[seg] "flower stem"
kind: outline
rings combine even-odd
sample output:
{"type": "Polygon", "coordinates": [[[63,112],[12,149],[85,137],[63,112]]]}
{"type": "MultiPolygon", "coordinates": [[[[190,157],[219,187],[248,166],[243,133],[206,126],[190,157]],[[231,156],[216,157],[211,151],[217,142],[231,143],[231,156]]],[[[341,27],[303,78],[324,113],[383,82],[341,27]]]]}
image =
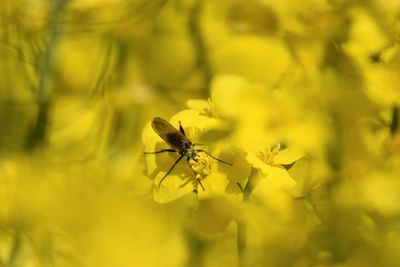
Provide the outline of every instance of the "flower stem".
{"type": "MultiPolygon", "coordinates": [[[[246,240],[247,233],[247,228],[246,224],[243,220],[239,221],[238,219],[237,224],[237,238],[238,260],[238,265],[239,267],[243,267],[248,266],[247,259],[247,238],[246,240]]],[[[253,168],[252,169],[252,170],[245,187],[243,188],[239,185],[238,184],[239,188],[241,188],[243,196],[243,203],[247,202],[249,200],[251,192],[253,191],[254,185],[254,178],[257,172],[257,170],[253,168]]]]}
{"type": "Polygon", "coordinates": [[[398,106],[394,106],[392,112],[392,120],[390,124],[390,132],[392,135],[396,133],[398,131],[399,127],[399,108],[398,106]]]}
{"type": "Polygon", "coordinates": [[[246,246],[247,248],[246,239],[246,227],[245,223],[238,222],[237,235],[237,239],[238,259],[238,265],[239,267],[243,267],[247,265],[246,262],[246,246]]]}
{"type": "Polygon", "coordinates": [[[48,121],[50,104],[50,93],[48,88],[48,84],[50,79],[50,75],[52,75],[52,70],[55,51],[57,47],[59,39],[61,38],[62,28],[62,24],[61,15],[66,6],[69,1],[63,0],[58,0],[54,2],[53,13],[51,17],[49,39],[43,53],[40,58],[39,67],[39,79],[36,92],[37,92],[37,99],[36,99],[39,111],[36,123],[28,137],[27,144],[27,149],[32,150],[45,142],[46,133],[48,121]]]}

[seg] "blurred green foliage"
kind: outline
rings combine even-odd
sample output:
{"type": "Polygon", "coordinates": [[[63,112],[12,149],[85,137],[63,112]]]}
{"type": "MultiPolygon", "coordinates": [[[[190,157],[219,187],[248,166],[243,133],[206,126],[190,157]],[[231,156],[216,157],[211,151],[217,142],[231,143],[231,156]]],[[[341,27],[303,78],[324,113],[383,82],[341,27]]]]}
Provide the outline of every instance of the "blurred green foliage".
{"type": "Polygon", "coordinates": [[[400,2],[377,0],[307,0],[303,1],[227,0],[216,1],[200,0],[57,0],[49,1],[0,1],[0,266],[295,266],[334,266],[347,267],[400,266],[400,133],[399,129],[400,81],[400,2]],[[176,128],[180,120],[193,142],[205,143],[212,154],[233,163],[232,167],[223,165],[204,155],[197,169],[203,173],[204,192],[192,193],[192,171],[183,161],[157,190],[155,186],[177,157],[173,154],[144,156],[143,152],[167,147],[149,125],[155,116],[170,120],[176,128]]]}

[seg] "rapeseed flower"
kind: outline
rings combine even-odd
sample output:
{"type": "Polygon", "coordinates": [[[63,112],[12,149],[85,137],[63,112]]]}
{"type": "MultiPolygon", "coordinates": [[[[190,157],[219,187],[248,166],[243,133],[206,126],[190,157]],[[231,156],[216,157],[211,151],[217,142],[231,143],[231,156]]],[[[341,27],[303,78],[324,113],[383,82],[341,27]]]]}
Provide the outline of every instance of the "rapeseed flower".
{"type": "MultiPolygon", "coordinates": [[[[210,153],[233,165],[229,166],[213,159],[204,153],[200,153],[197,161],[189,159],[187,164],[178,165],[174,172],[170,174],[160,187],[154,190],[154,198],[160,202],[169,202],[193,191],[193,186],[201,198],[219,195],[226,196],[228,192],[238,194],[245,186],[250,174],[251,167],[258,169],[263,176],[273,179],[292,188],[297,183],[290,177],[284,166],[292,164],[305,154],[298,149],[291,148],[281,151],[279,144],[269,151],[265,151],[267,145],[268,135],[263,127],[266,114],[263,108],[259,106],[257,101],[251,102],[262,94],[262,87],[253,85],[238,77],[232,76],[220,76],[213,84],[211,98],[207,100],[188,100],[189,109],[181,111],[171,118],[171,123],[176,126],[180,123],[184,126],[185,131],[194,144],[199,143],[210,143],[210,153]],[[198,190],[197,178],[193,177],[193,169],[196,173],[205,190],[198,190]],[[237,111],[252,112],[252,116],[244,115],[237,111]],[[250,148],[256,148],[255,152],[250,148]],[[242,99],[247,96],[248,100],[242,99]],[[251,117],[251,122],[247,121],[251,117]],[[252,131],[251,136],[248,131],[252,131]]],[[[147,174],[153,176],[156,184],[178,157],[176,155],[146,156],[147,174]]],[[[144,147],[145,151],[156,151],[166,148],[166,144],[158,137],[148,123],[143,132],[144,147]]]]}

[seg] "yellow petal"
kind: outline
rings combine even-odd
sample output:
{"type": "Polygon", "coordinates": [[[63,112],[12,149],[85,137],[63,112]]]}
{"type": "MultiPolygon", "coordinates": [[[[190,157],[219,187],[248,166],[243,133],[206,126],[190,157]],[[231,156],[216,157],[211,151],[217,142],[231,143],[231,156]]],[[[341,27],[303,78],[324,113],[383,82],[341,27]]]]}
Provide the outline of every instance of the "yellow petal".
{"type": "Polygon", "coordinates": [[[301,148],[293,146],[282,151],[273,158],[273,162],[276,164],[290,164],[296,161],[304,156],[304,153],[301,148]]]}
{"type": "Polygon", "coordinates": [[[204,132],[205,130],[213,128],[217,128],[221,126],[222,121],[218,119],[207,116],[196,110],[191,110],[187,109],[177,113],[171,119],[171,123],[174,127],[178,128],[179,126],[179,120],[184,128],[194,127],[204,132]]]}
{"type": "Polygon", "coordinates": [[[203,110],[208,108],[209,106],[208,102],[204,100],[198,99],[191,99],[187,101],[186,105],[191,109],[193,109],[199,111],[203,111],[203,110]]]}
{"type": "MultiPolygon", "coordinates": [[[[186,181],[177,175],[169,175],[162,183],[158,188],[159,180],[164,176],[165,172],[161,172],[155,180],[155,188],[153,192],[153,197],[155,202],[162,203],[167,203],[173,201],[182,197],[185,195],[193,193],[193,187],[191,183],[184,185],[186,181]]],[[[186,179],[192,179],[190,176],[186,179]]]]}
{"type": "Polygon", "coordinates": [[[294,187],[297,183],[288,173],[286,169],[283,168],[273,167],[268,174],[267,178],[272,183],[278,187],[281,187],[287,189],[294,187]]]}
{"type": "Polygon", "coordinates": [[[226,195],[226,189],[229,183],[229,181],[226,176],[221,173],[212,173],[212,174],[208,176],[204,179],[203,178],[202,183],[205,189],[204,192],[199,186],[198,191],[199,198],[210,198],[218,196],[222,196],[226,195]]]}
{"type": "Polygon", "coordinates": [[[247,154],[246,158],[249,163],[255,168],[260,170],[263,174],[268,174],[272,167],[260,159],[254,152],[250,151],[247,154]]]}
{"type": "Polygon", "coordinates": [[[230,150],[223,153],[218,153],[219,157],[223,160],[232,164],[233,165],[229,165],[222,163],[217,162],[217,167],[220,172],[224,173],[231,182],[236,183],[241,183],[249,177],[251,170],[251,166],[247,160],[245,153],[241,150],[231,146],[230,150]]]}
{"type": "Polygon", "coordinates": [[[285,215],[289,216],[291,204],[291,196],[285,190],[281,185],[278,185],[275,179],[277,177],[271,177],[265,178],[265,177],[258,180],[252,193],[250,197],[250,201],[254,203],[260,203],[267,206],[268,208],[273,210],[281,215],[285,215]]]}

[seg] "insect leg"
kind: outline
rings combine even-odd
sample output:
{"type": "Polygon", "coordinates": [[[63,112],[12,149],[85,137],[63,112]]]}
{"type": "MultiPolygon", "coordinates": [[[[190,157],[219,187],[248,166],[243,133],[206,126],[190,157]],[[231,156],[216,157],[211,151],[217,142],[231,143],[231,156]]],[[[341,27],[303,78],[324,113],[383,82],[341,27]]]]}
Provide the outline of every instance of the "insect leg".
{"type": "Polygon", "coordinates": [[[203,185],[204,184],[202,184],[200,179],[197,179],[197,181],[200,185],[203,190],[204,192],[205,190],[205,189],[203,185]]]}
{"type": "Polygon", "coordinates": [[[178,163],[183,157],[185,155],[181,155],[175,162],[163,177],[160,181],[157,188],[159,188],[164,179],[166,178],[178,163]]]}
{"type": "Polygon", "coordinates": [[[171,149],[162,149],[162,150],[154,152],[144,152],[144,154],[156,154],[166,152],[176,152],[175,150],[171,149]]]}
{"type": "Polygon", "coordinates": [[[231,166],[234,164],[230,163],[229,163],[215,157],[206,151],[201,149],[196,151],[201,152],[202,152],[206,154],[212,158],[220,162],[227,164],[231,166]]]}
{"type": "Polygon", "coordinates": [[[182,126],[181,121],[179,121],[179,129],[182,134],[186,136],[185,132],[182,126]]]}
{"type": "Polygon", "coordinates": [[[197,179],[194,181],[198,183],[194,186],[193,192],[197,195],[198,193],[197,187],[199,183],[203,191],[205,191],[205,189],[203,185],[200,180],[201,179],[197,179]]]}

